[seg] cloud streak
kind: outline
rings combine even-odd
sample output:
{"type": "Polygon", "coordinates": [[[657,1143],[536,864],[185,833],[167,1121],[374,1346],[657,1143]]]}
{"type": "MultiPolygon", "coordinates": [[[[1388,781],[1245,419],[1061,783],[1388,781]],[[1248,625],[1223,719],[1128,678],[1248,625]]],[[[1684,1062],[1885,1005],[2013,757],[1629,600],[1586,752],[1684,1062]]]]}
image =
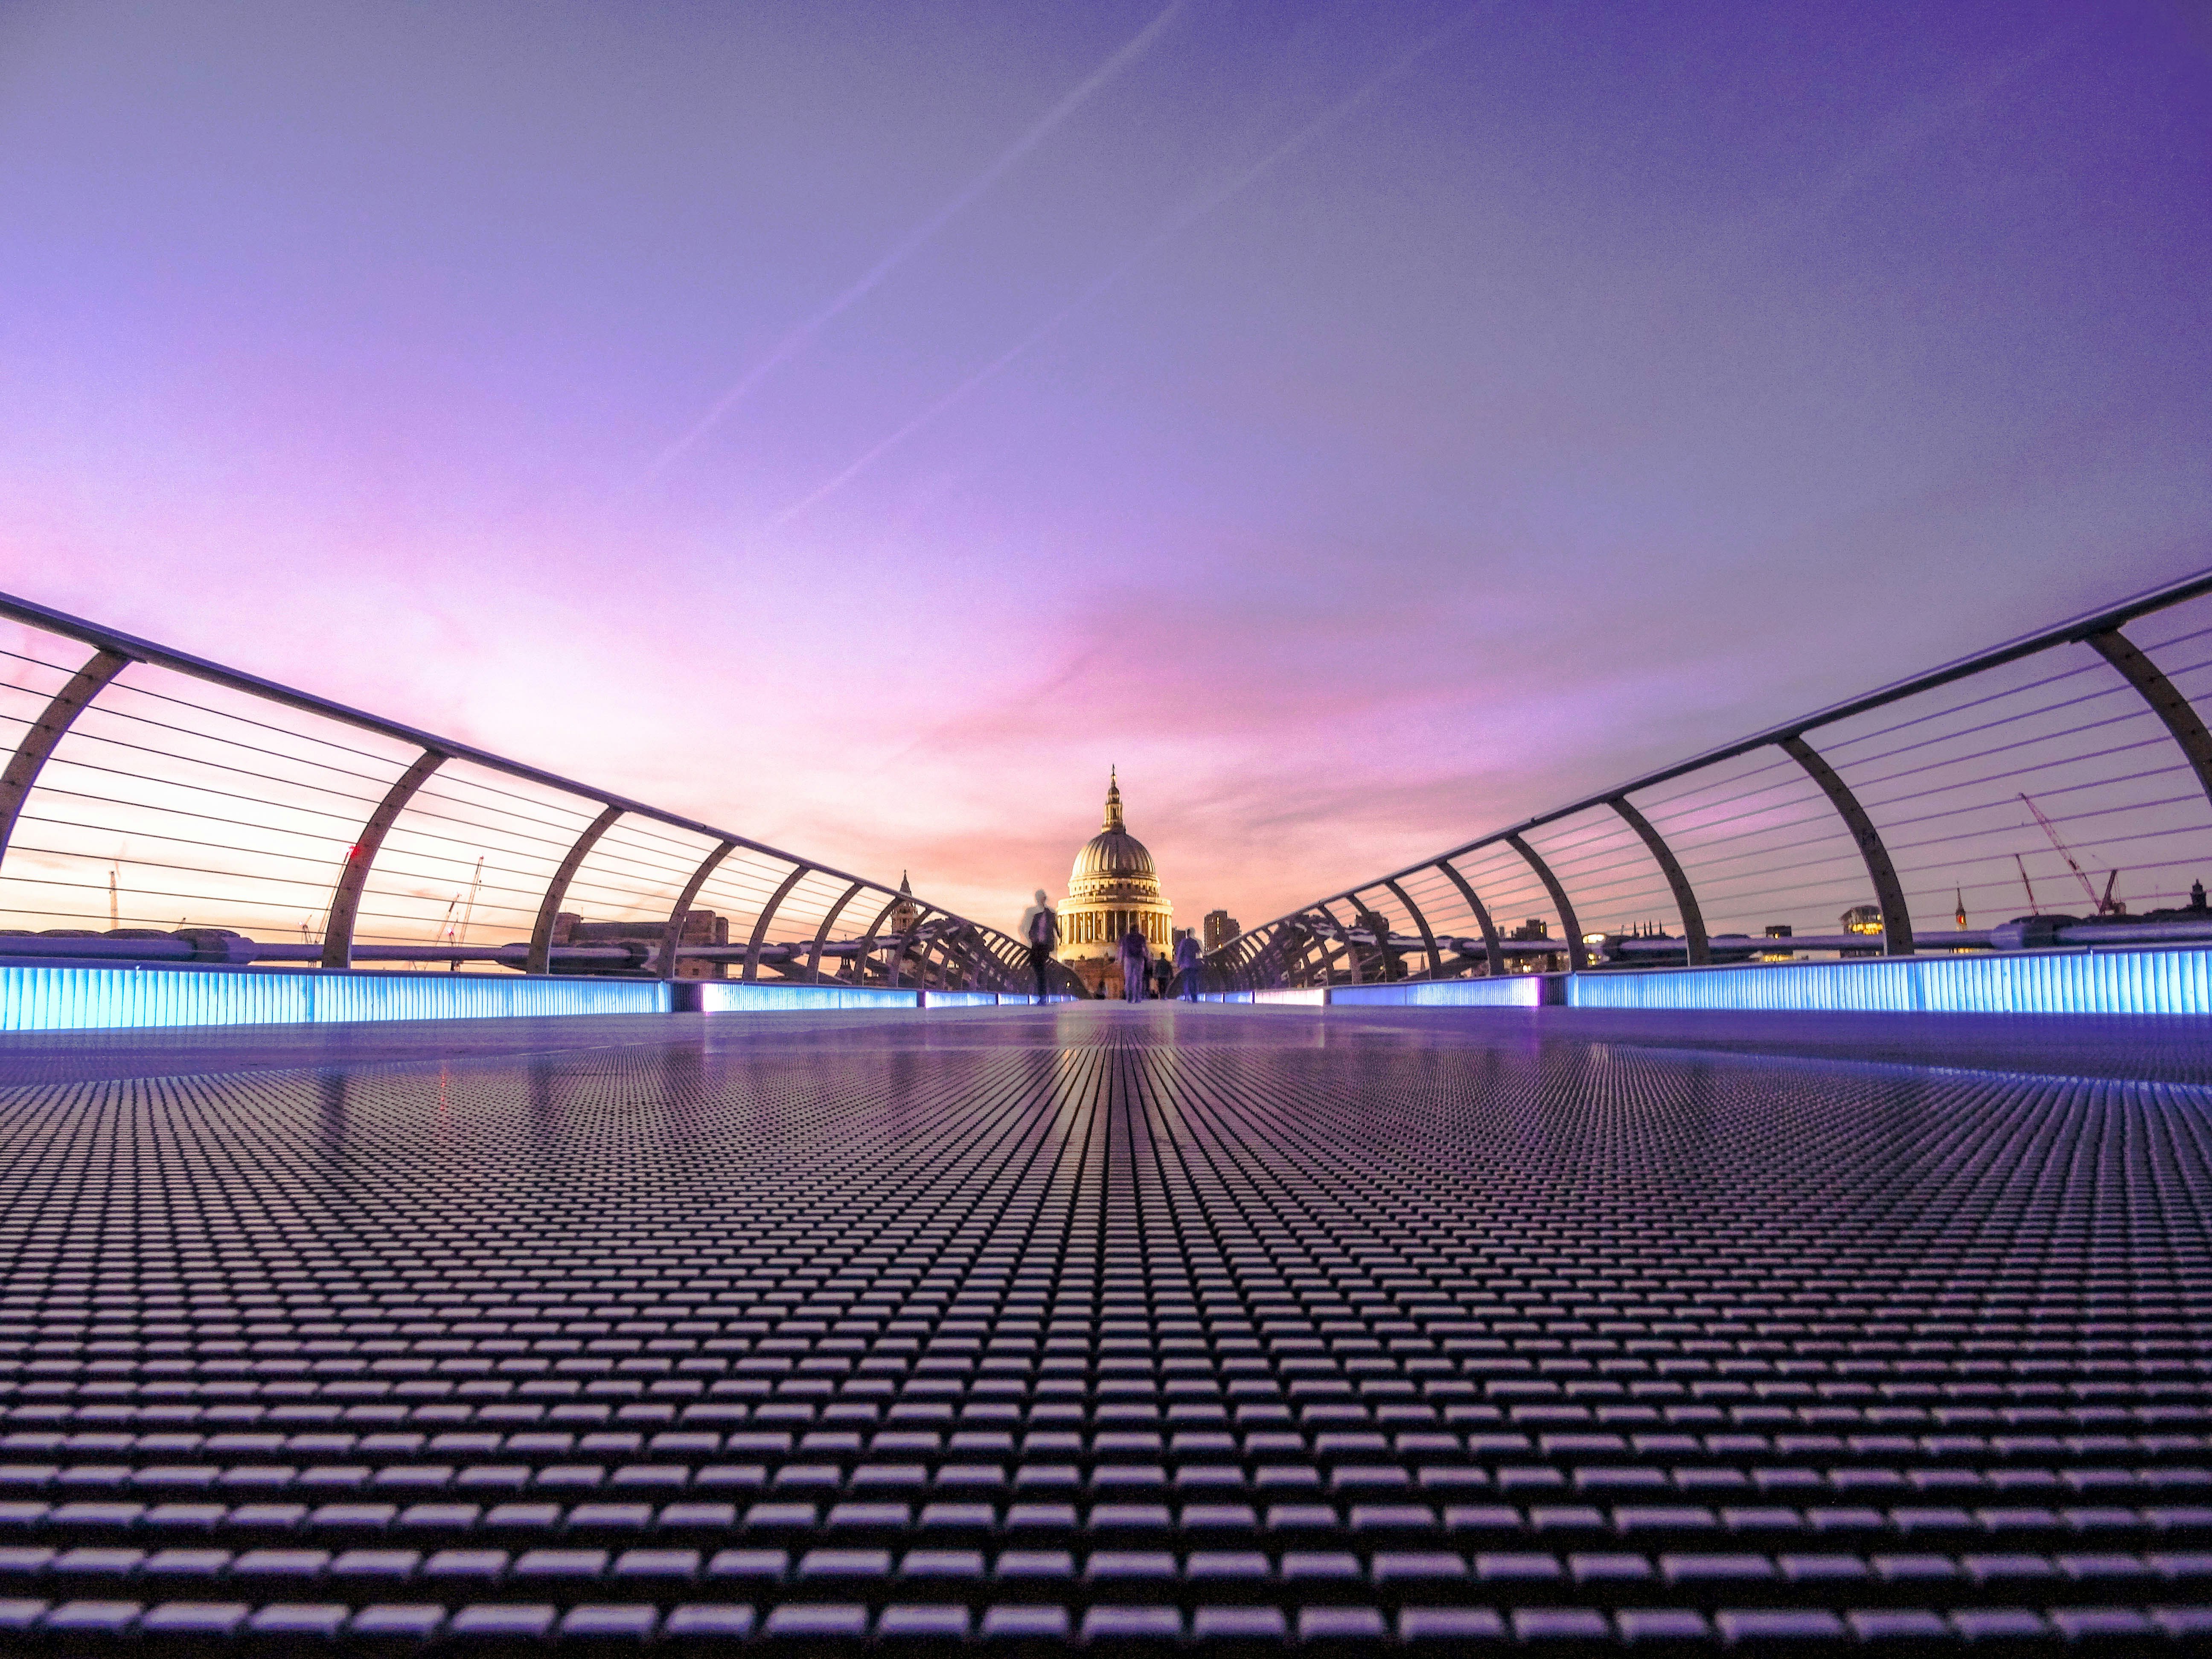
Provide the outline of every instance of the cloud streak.
{"type": "Polygon", "coordinates": [[[1178,210],[1139,243],[1136,249],[1012,345],[860,454],[854,462],[774,518],[771,527],[781,528],[831,495],[1005,370],[1102,297],[1132,270],[1172,240],[1334,128],[1421,58],[1468,27],[1487,7],[1477,4],[1436,30],[1262,157],[1178,210]]]}
{"type": "Polygon", "coordinates": [[[660,453],[647,471],[655,477],[696,446],[773,372],[799,354],[836,319],[870,294],[957,216],[1001,179],[1020,161],[1115,77],[1150,51],[1183,6],[1184,0],[1175,0],[1090,76],[1071,90],[999,156],[848,288],[784,336],[769,353],[742,376],[680,437],[660,453]]]}

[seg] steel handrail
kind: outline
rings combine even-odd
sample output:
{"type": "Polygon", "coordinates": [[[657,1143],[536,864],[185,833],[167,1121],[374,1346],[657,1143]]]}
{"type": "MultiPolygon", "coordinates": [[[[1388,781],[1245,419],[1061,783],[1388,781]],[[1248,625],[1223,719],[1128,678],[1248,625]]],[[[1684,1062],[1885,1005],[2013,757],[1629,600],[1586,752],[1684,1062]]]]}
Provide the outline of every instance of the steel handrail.
{"type": "MultiPolygon", "coordinates": [[[[1895,681],[1530,816],[1353,886],[1340,890],[1244,931],[1206,961],[1224,985],[1256,983],[1268,976],[1255,970],[1285,931],[1297,927],[1322,936],[1333,931],[1316,913],[1329,904],[1352,902],[1428,871],[1442,871],[1472,896],[1450,862],[1474,851],[1512,845],[1547,878],[1550,874],[1523,839],[1529,832],[1601,807],[1620,811],[1628,797],[1766,748],[1780,748],[1805,769],[1857,833],[1876,888],[1894,890],[1895,872],[1857,801],[1802,740],[1808,733],[2066,644],[2091,644],[2123,677],[2113,690],[2133,688],[2166,726],[2166,732],[2212,794],[2212,760],[2194,710],[2118,630],[2126,623],[2212,592],[2212,569],[2205,569],[1895,681]]],[[[1638,831],[1679,896],[1689,884],[1647,822],[1638,831]]],[[[1581,939],[1555,940],[1559,955],[1580,951],[1581,939]]],[[[1401,893],[1398,895],[1425,933],[1429,924],[1401,893]]],[[[1631,806],[1624,815],[1633,827],[1641,817],[1631,806]]],[[[1902,954],[1912,949],[1907,921],[1902,954]]]]}

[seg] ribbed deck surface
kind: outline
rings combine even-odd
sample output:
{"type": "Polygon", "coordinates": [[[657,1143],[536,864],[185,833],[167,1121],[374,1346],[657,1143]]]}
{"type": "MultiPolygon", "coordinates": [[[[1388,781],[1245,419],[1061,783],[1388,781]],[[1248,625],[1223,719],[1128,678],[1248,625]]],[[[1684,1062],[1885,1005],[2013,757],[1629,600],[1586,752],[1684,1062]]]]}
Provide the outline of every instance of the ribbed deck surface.
{"type": "MultiPolygon", "coordinates": [[[[2212,1350],[2212,1093],[2198,1084],[2125,1081],[2129,1037],[2017,1043],[2035,1062],[2007,1073],[1913,1066],[1911,1017],[1886,1026],[1880,1063],[1755,1052],[1805,1022],[1604,1025],[1516,1011],[1384,1014],[1104,1005],[1056,1012],[648,1018],[301,1039],[210,1033],[175,1042],[177,1075],[158,1075],[161,1037],[0,1048],[1,1097],[0,1644],[54,1651],[100,1640],[297,1651],[308,1636],[399,1649],[439,1636],[667,1646],[1184,1642],[1212,1652],[1313,1643],[1813,1651],[1876,1640],[1938,1650],[2176,1649],[2212,1631],[2212,1477],[2203,1394],[2212,1350]]],[[[1984,1022],[1954,1046],[2001,1061],[2007,1027],[1984,1022]]],[[[2154,1069],[2202,1066],[2169,1036],[2154,1069]]]]}

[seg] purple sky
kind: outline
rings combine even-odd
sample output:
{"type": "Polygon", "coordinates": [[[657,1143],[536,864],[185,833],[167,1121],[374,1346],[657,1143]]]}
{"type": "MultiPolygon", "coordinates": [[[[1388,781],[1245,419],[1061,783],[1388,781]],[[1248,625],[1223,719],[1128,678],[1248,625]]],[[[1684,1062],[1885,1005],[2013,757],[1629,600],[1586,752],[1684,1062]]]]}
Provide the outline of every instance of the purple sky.
{"type": "Polygon", "coordinates": [[[1411,4],[746,5],[13,3],[0,17],[0,586],[823,857],[895,877],[975,916],[1006,922],[1094,830],[1109,762],[1184,922],[1222,903],[1248,923],[1622,775],[2212,561],[2212,27],[2177,4],[1411,4]]]}

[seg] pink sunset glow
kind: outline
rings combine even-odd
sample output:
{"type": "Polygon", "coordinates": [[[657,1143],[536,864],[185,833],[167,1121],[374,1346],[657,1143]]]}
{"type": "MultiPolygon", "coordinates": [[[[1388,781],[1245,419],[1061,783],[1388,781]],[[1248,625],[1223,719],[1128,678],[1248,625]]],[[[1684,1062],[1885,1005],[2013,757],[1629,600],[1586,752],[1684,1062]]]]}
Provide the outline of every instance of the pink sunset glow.
{"type": "Polygon", "coordinates": [[[1586,790],[2205,563],[2211,463],[2212,38],[2178,5],[1738,8],[1142,3],[1027,9],[18,4],[0,21],[0,587],[880,878],[1004,927],[1095,830],[1109,764],[1183,925],[1219,905],[1249,923],[1586,790]]]}

